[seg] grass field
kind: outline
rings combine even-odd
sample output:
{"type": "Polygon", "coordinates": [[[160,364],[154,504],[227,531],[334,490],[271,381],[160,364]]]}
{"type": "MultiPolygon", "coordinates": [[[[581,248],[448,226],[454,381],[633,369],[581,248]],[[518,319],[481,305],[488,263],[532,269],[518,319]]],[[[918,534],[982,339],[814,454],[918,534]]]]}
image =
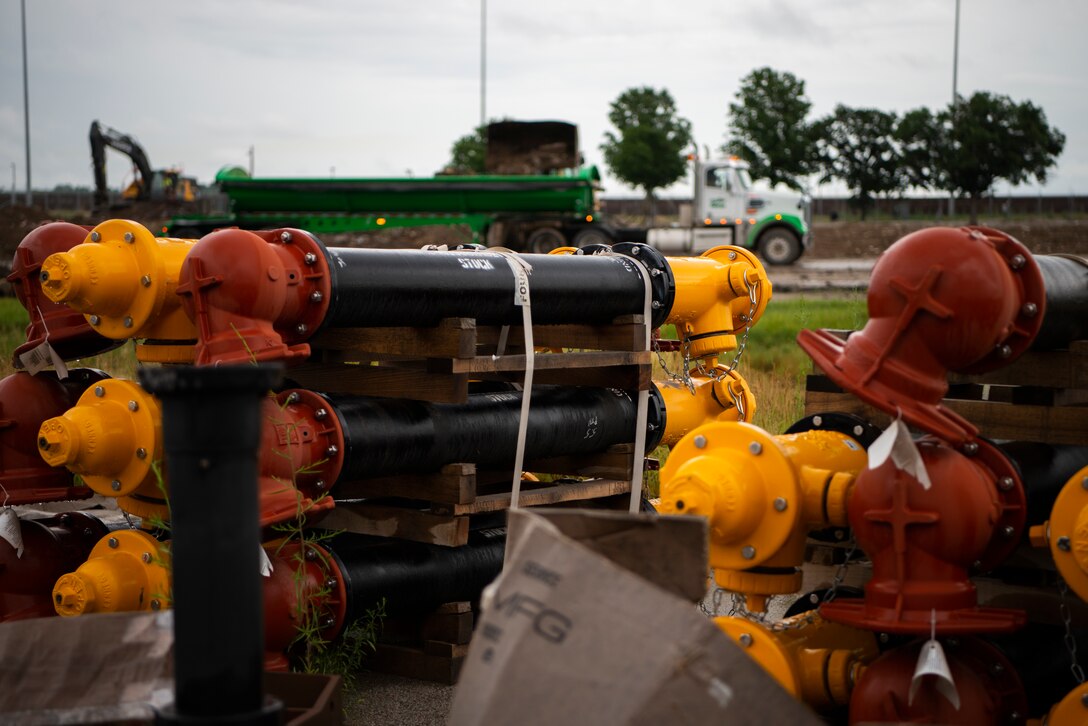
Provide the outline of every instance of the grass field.
{"type": "MultiPolygon", "coordinates": [[[[24,342],[26,337],[25,330],[28,320],[28,314],[14,297],[0,297],[0,377],[6,376],[15,371],[10,358],[13,350],[24,342]]],[[[68,363],[68,368],[85,367],[103,369],[113,377],[135,378],[136,362],[131,341],[114,350],[101,355],[78,361],[68,363]]]]}

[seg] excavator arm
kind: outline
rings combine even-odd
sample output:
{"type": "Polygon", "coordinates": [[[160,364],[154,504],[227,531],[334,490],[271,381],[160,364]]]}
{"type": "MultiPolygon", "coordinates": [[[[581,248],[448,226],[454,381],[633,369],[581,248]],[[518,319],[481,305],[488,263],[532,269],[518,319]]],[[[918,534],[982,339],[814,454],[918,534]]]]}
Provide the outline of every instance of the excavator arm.
{"type": "Polygon", "coordinates": [[[106,183],[105,148],[112,148],[128,156],[136,168],[139,175],[138,199],[146,199],[150,198],[153,173],[145,151],[132,137],[102,124],[95,120],[91,125],[89,134],[95,182],[95,207],[104,207],[108,202],[108,193],[106,183]]]}

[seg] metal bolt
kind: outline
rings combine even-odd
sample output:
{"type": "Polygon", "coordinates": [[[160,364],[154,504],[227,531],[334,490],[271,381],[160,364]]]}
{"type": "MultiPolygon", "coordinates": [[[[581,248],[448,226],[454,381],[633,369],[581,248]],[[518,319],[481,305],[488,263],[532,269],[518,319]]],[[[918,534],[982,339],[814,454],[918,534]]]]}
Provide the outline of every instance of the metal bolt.
{"type": "Polygon", "coordinates": [[[880,633],[878,637],[878,640],[882,643],[888,643],[890,639],[889,635],[886,633],[880,633]]]}
{"type": "Polygon", "coordinates": [[[152,281],[150,275],[145,275],[141,277],[140,283],[145,287],[150,287],[152,281]]]}
{"type": "Polygon", "coordinates": [[[785,511],[788,507],[788,502],[785,498],[781,497],[777,497],[773,503],[774,509],[779,512],[785,511]]]}
{"type": "Polygon", "coordinates": [[[860,425],[855,425],[852,430],[853,434],[856,436],[861,436],[864,432],[864,427],[860,425]]]}
{"type": "Polygon", "coordinates": [[[1004,672],[1004,668],[1000,662],[994,662],[991,667],[991,672],[994,674],[1000,674],[1004,672]]]}
{"type": "Polygon", "coordinates": [[[728,254],[728,259],[731,260],[735,260],[737,256],[736,252],[731,250],[728,254]]]}
{"type": "Polygon", "coordinates": [[[1038,312],[1038,307],[1035,303],[1029,302],[1024,304],[1021,308],[1021,314],[1027,317],[1034,317],[1038,312]]]}
{"type": "Polygon", "coordinates": [[[701,449],[706,447],[707,443],[707,439],[702,435],[696,435],[693,440],[695,447],[701,449]]]}
{"type": "Polygon", "coordinates": [[[315,549],[309,548],[311,549],[306,549],[305,554],[305,559],[309,561],[313,561],[318,558],[318,554],[315,549]]]}
{"type": "Polygon", "coordinates": [[[817,593],[812,593],[808,596],[808,600],[810,603],[815,605],[820,603],[820,597],[817,593]]]}
{"type": "Polygon", "coordinates": [[[322,619],[321,628],[325,629],[333,627],[336,623],[335,616],[329,615],[322,619]]]}
{"type": "Polygon", "coordinates": [[[314,415],[316,419],[321,419],[325,418],[328,414],[327,409],[321,408],[315,411],[314,415]]]}
{"type": "Polygon", "coordinates": [[[127,243],[133,243],[135,239],[133,234],[130,232],[126,232],[123,236],[124,241],[127,243]]]}
{"type": "Polygon", "coordinates": [[[330,577],[325,581],[325,587],[329,589],[333,589],[338,586],[338,582],[336,578],[330,577]]]}
{"type": "Polygon", "coordinates": [[[1001,478],[998,482],[998,487],[1003,491],[1008,491],[1013,489],[1015,483],[1012,477],[1006,476],[1001,478]]]}
{"type": "Polygon", "coordinates": [[[133,321],[132,317],[128,316],[126,316],[123,321],[124,328],[125,327],[130,329],[133,325],[133,321]]]}
{"type": "Polygon", "coordinates": [[[115,479],[115,480],[111,481],[111,489],[114,491],[120,491],[122,485],[120,481],[115,479]]]}
{"type": "Polygon", "coordinates": [[[1012,537],[1015,533],[1015,529],[1012,525],[1007,525],[1001,528],[1001,532],[1002,536],[1007,537],[1012,537]]]}
{"type": "Polygon", "coordinates": [[[1081,699],[1082,705],[1086,708],[1088,708],[1088,693],[1086,693],[1082,695],[1081,699]]]}
{"type": "Polygon", "coordinates": [[[96,386],[94,389],[94,393],[96,397],[104,397],[105,393],[105,390],[103,386],[96,386]]]}
{"type": "Polygon", "coordinates": [[[657,277],[661,275],[662,273],[659,269],[653,268],[655,269],[650,270],[650,273],[651,277],[657,277]]]}
{"type": "Polygon", "coordinates": [[[741,554],[744,559],[753,559],[756,554],[756,548],[750,545],[747,545],[742,548],[741,554]]]}
{"type": "Polygon", "coordinates": [[[83,536],[87,537],[91,537],[95,535],[94,531],[90,528],[85,528],[83,531],[83,536]]]}
{"type": "Polygon", "coordinates": [[[286,244],[290,243],[292,240],[292,234],[286,231],[281,233],[280,238],[283,243],[286,244]]]}
{"type": "Polygon", "coordinates": [[[1057,543],[1058,549],[1064,552],[1068,552],[1071,551],[1071,539],[1067,536],[1063,536],[1058,538],[1057,543]]]}
{"type": "Polygon", "coordinates": [[[147,456],[147,452],[145,448],[141,447],[136,449],[136,455],[138,459],[145,459],[147,456]]]}
{"type": "Polygon", "coordinates": [[[980,570],[982,568],[982,564],[981,560],[975,560],[972,564],[972,568],[976,570],[980,570]]]}
{"type": "Polygon", "coordinates": [[[978,444],[975,442],[967,442],[963,447],[963,453],[968,456],[973,456],[978,453],[979,448],[978,444]]]}
{"type": "Polygon", "coordinates": [[[203,470],[207,470],[211,468],[211,461],[207,458],[201,458],[198,462],[198,467],[203,470]]]}
{"type": "Polygon", "coordinates": [[[1003,344],[997,347],[997,352],[1000,358],[1007,358],[1011,356],[1012,350],[1010,346],[1006,344],[1003,344]]]}
{"type": "Polygon", "coordinates": [[[636,246],[633,246],[631,250],[631,254],[636,256],[640,254],[640,248],[636,246]]]}
{"type": "Polygon", "coordinates": [[[753,641],[751,634],[747,633],[742,633],[738,639],[741,645],[746,648],[751,646],[753,641]]]}
{"type": "Polygon", "coordinates": [[[134,400],[130,400],[127,405],[128,409],[132,412],[135,412],[139,410],[139,406],[138,402],[134,400]]]}
{"type": "Polygon", "coordinates": [[[751,454],[756,455],[760,455],[763,449],[762,444],[757,441],[753,441],[749,443],[748,448],[751,454]]]}
{"type": "Polygon", "coordinates": [[[317,257],[315,253],[306,253],[303,258],[305,264],[310,265],[316,264],[317,257]]]}
{"type": "Polygon", "coordinates": [[[101,239],[100,235],[97,231],[93,231],[90,235],[90,240],[93,242],[97,242],[101,239]]]}
{"type": "Polygon", "coordinates": [[[159,611],[161,609],[161,605],[160,601],[156,599],[157,600],[151,600],[150,604],[151,610],[155,611],[159,611]]]}
{"type": "Polygon", "coordinates": [[[817,415],[812,418],[812,422],[814,426],[818,427],[822,426],[823,422],[822,416],[817,415]]]}
{"type": "Polygon", "coordinates": [[[287,398],[287,404],[293,404],[298,403],[300,396],[298,392],[291,392],[287,398]]]}
{"type": "Polygon", "coordinates": [[[118,548],[119,544],[118,540],[114,537],[110,537],[108,540],[108,546],[111,548],[118,548]]]}
{"type": "Polygon", "coordinates": [[[653,300],[650,306],[654,309],[659,309],[663,306],[661,302],[657,300],[653,300]]]}
{"type": "Polygon", "coordinates": [[[1021,269],[1026,263],[1026,258],[1020,254],[1016,254],[1011,257],[1009,263],[1013,270],[1017,270],[1021,269]]]}
{"type": "Polygon", "coordinates": [[[311,302],[318,303],[323,300],[323,294],[319,291],[315,291],[311,293],[309,298],[311,302]]]}
{"type": "Polygon", "coordinates": [[[314,485],[314,488],[318,491],[323,491],[326,487],[326,482],[323,480],[317,480],[314,485]]]}
{"type": "Polygon", "coordinates": [[[326,456],[335,456],[339,451],[338,447],[334,445],[330,445],[326,450],[326,456]]]}
{"type": "Polygon", "coordinates": [[[1085,476],[1082,480],[1082,488],[1088,490],[1088,476],[1085,476]]]}
{"type": "Polygon", "coordinates": [[[96,326],[100,324],[100,319],[98,315],[93,314],[89,317],[89,321],[92,326],[96,326]]]}
{"type": "Polygon", "coordinates": [[[141,558],[143,562],[148,564],[152,561],[152,557],[151,553],[147,552],[146,552],[142,554],[141,558]]]}
{"type": "Polygon", "coordinates": [[[308,326],[304,323],[299,323],[296,327],[296,332],[299,334],[304,334],[308,331],[308,326]]]}

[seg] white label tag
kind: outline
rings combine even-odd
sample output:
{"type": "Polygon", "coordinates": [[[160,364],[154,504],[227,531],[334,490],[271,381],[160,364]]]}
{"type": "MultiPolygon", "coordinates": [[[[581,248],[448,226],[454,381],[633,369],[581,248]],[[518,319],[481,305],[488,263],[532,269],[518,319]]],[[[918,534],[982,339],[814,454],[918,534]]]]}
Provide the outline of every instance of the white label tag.
{"type": "Polygon", "coordinates": [[[530,306],[529,279],[527,271],[519,264],[511,265],[515,275],[515,296],[514,300],[516,306],[530,306]]]}
{"type": "Polygon", "coordinates": [[[19,356],[20,361],[28,373],[35,375],[51,365],[55,368],[59,379],[64,379],[68,377],[68,371],[64,362],[45,339],[42,343],[19,356]]]}
{"type": "Polygon", "coordinates": [[[20,522],[14,509],[8,507],[0,511],[0,538],[7,542],[16,550],[17,558],[21,558],[24,548],[22,539],[20,522]]]}
{"type": "Polygon", "coordinates": [[[929,676],[935,677],[937,691],[947,699],[958,711],[960,707],[960,700],[946,657],[938,640],[932,639],[923,644],[911,682],[908,695],[908,706],[912,703],[925,678],[929,676]]]}
{"type": "Polygon", "coordinates": [[[890,458],[895,466],[916,479],[928,491],[932,485],[922,458],[911,436],[908,428],[898,417],[870,446],[868,452],[868,464],[870,469],[876,469],[890,458]]]}
{"type": "Polygon", "coordinates": [[[260,553],[260,567],[259,565],[260,574],[264,577],[270,577],[273,572],[273,565],[266,551],[263,546],[258,545],[260,553]]]}

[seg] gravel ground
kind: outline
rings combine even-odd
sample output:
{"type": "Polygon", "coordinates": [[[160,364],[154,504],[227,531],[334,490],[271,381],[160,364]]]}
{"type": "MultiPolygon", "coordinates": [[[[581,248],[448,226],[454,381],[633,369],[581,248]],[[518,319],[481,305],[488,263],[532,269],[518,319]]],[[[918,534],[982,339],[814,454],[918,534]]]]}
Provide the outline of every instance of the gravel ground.
{"type": "Polygon", "coordinates": [[[452,701],[454,686],[433,683],[366,671],[360,671],[353,692],[345,697],[346,724],[370,726],[440,726],[445,723],[452,701]]]}

